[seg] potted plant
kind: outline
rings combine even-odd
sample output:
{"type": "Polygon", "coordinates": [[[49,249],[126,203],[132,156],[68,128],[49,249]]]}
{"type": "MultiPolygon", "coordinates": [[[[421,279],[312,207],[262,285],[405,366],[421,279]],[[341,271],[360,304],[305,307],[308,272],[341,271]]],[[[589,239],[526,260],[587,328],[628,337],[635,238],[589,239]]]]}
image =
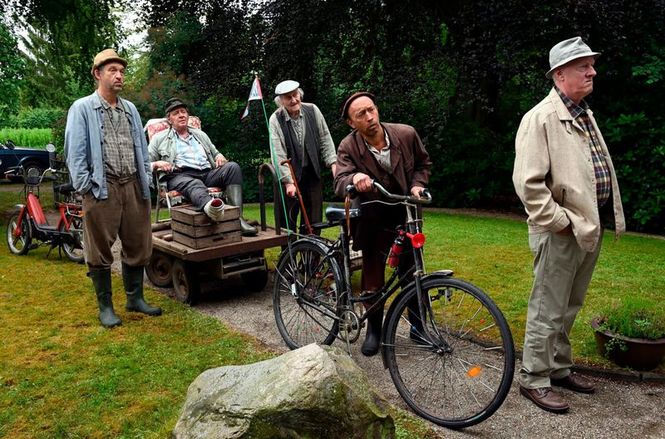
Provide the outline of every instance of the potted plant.
{"type": "Polygon", "coordinates": [[[636,370],[644,371],[656,368],[665,359],[665,307],[660,303],[636,296],[624,300],[621,305],[608,307],[597,317],[592,320],[591,325],[595,332],[595,337],[600,354],[611,360],[620,366],[629,367],[636,370]]]}

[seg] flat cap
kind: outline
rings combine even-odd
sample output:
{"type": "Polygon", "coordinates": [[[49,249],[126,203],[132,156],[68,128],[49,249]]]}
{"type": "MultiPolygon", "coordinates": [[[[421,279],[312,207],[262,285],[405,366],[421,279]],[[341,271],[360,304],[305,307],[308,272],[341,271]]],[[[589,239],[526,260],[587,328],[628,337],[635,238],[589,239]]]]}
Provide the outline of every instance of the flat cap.
{"type": "Polygon", "coordinates": [[[183,108],[188,109],[187,105],[182,101],[179,98],[173,97],[169,99],[168,99],[166,103],[165,102],[164,110],[166,117],[172,111],[178,108],[185,107],[183,108]]]}
{"type": "Polygon", "coordinates": [[[281,82],[277,85],[275,89],[275,93],[276,95],[280,95],[292,92],[298,88],[300,84],[296,81],[290,80],[286,80],[281,82]]]}
{"type": "Polygon", "coordinates": [[[375,97],[371,92],[362,91],[351,94],[345,101],[342,107],[341,116],[342,120],[348,119],[348,111],[350,106],[352,102],[358,98],[365,96],[369,98],[375,103],[375,97]]]}
{"type": "Polygon", "coordinates": [[[105,49],[98,53],[94,58],[92,67],[91,72],[94,76],[94,70],[101,67],[105,64],[111,62],[117,62],[121,64],[125,67],[127,66],[127,61],[119,56],[115,50],[108,48],[110,49],[105,49]]]}
{"type": "Polygon", "coordinates": [[[549,79],[551,79],[553,74],[556,69],[576,59],[591,56],[597,58],[601,53],[592,51],[588,45],[583,42],[581,37],[574,37],[560,42],[553,46],[549,53],[550,70],[544,75],[549,79]]]}

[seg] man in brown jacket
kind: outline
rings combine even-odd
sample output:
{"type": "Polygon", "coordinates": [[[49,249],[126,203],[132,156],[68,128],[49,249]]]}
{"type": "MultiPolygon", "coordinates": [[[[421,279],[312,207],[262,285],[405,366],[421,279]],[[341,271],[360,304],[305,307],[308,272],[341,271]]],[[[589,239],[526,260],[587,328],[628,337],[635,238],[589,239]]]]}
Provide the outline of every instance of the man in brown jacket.
{"type": "MultiPolygon", "coordinates": [[[[359,193],[353,203],[361,208],[361,218],[353,224],[354,250],[362,250],[363,258],[361,285],[363,291],[375,291],[383,287],[386,257],[396,234],[394,229],[405,221],[405,212],[402,205],[392,206],[376,203],[360,205],[364,202],[382,198],[379,194],[373,191],[372,180],[376,180],[392,193],[420,195],[427,184],[430,173],[431,161],[414,127],[401,124],[381,123],[374,96],[367,92],[359,92],[350,96],[343,105],[342,117],[354,130],[339,143],[337,155],[337,172],[335,178],[335,193],[344,198],[346,185],[353,184],[359,193]]],[[[380,342],[383,313],[380,306],[378,310],[369,316],[366,338],[361,350],[364,355],[371,356],[378,352],[380,342]]],[[[410,253],[405,250],[401,259],[399,272],[403,273],[413,262],[410,253]]]]}
{"type": "Polygon", "coordinates": [[[613,220],[617,236],[625,230],[623,211],[616,175],[609,152],[591,111],[583,99],[592,92],[595,60],[600,54],[591,50],[579,36],[558,43],[550,51],[550,70],[545,74],[555,82],[550,94],[527,113],[522,120],[516,136],[516,154],[513,177],[514,186],[528,214],[529,244],[534,257],[534,283],[528,307],[522,366],[519,373],[520,392],[542,409],[557,413],[565,412],[570,408],[560,395],[552,390],[552,385],[584,393],[594,393],[594,384],[589,380],[570,371],[573,364],[569,335],[577,314],[582,305],[600,252],[603,230],[601,219],[613,220]]]}

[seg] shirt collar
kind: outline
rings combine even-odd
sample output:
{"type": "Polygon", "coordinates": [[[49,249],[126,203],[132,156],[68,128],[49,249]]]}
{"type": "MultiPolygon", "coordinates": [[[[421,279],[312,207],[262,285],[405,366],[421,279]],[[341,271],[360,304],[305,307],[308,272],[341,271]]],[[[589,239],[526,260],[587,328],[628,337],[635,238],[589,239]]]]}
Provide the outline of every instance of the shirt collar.
{"type": "Polygon", "coordinates": [[[367,148],[371,151],[379,154],[384,152],[385,151],[389,151],[390,147],[390,139],[388,135],[387,130],[386,131],[384,127],[384,134],[386,145],[380,152],[375,146],[374,146],[368,143],[366,139],[363,136],[363,140],[367,148]]]}
{"type": "Polygon", "coordinates": [[[586,113],[589,107],[585,100],[581,100],[579,105],[577,104],[571,99],[567,96],[555,85],[554,87],[556,91],[560,97],[573,118],[576,118],[582,114],[586,113]]]}
{"type": "Polygon", "coordinates": [[[286,110],[286,108],[284,109],[286,116],[287,120],[295,121],[299,120],[302,116],[302,105],[298,113],[297,117],[291,117],[290,113],[286,110]]]}

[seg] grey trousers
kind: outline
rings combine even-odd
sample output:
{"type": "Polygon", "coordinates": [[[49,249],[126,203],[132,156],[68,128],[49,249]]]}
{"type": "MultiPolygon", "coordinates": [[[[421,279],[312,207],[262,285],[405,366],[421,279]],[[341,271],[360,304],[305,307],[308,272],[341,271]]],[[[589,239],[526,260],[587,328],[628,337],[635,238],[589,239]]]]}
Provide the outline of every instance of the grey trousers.
{"type": "Polygon", "coordinates": [[[242,174],[240,166],[234,162],[228,162],[221,166],[211,169],[201,170],[187,169],[176,172],[168,176],[167,187],[170,190],[176,190],[184,195],[198,210],[202,210],[205,205],[211,198],[208,192],[208,187],[219,187],[224,190],[228,185],[237,184],[242,185],[242,174]]]}
{"type": "Polygon", "coordinates": [[[534,257],[534,282],[528,306],[522,366],[519,372],[519,380],[521,385],[527,388],[550,387],[550,378],[562,378],[568,375],[573,362],[569,335],[577,314],[581,308],[597,261],[601,245],[600,241],[594,252],[589,253],[580,248],[573,235],[561,235],[551,232],[529,235],[529,244],[534,257]]]}
{"type": "Polygon", "coordinates": [[[139,182],[137,178],[125,181],[107,178],[108,198],[104,200],[96,199],[90,191],[83,197],[84,224],[85,260],[90,270],[110,268],[114,260],[111,248],[119,236],[122,243],[122,250],[121,254],[122,262],[133,267],[146,265],[150,259],[152,251],[152,239],[150,209],[150,199],[143,199],[139,182]]]}

